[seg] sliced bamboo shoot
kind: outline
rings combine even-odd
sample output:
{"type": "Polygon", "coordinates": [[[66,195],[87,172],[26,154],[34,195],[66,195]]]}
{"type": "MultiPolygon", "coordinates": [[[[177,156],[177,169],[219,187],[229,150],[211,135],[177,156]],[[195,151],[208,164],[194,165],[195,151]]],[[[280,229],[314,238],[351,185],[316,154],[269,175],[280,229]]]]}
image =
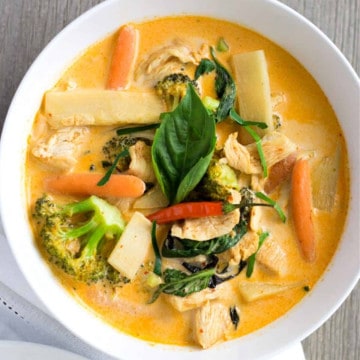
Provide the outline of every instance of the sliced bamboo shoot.
{"type": "Polygon", "coordinates": [[[165,111],[164,105],[160,98],[153,92],[121,91],[97,89],[81,89],[69,91],[50,91],[45,94],[45,113],[48,123],[54,128],[59,128],[68,126],[111,125],[120,126],[130,124],[146,124],[158,122],[160,113],[165,111]]]}
{"type": "Polygon", "coordinates": [[[313,206],[320,210],[328,211],[331,212],[334,205],[340,168],[341,154],[341,148],[339,145],[332,156],[325,157],[321,159],[319,164],[315,168],[313,172],[312,181],[312,186],[313,206]]]}
{"type": "Polygon", "coordinates": [[[159,185],[155,185],[154,188],[151,189],[142,196],[135,201],[134,206],[135,209],[140,209],[144,210],[149,209],[163,208],[167,206],[169,204],[168,200],[162,191],[159,185]]]}
{"type": "Polygon", "coordinates": [[[300,287],[302,285],[299,283],[280,284],[270,283],[263,283],[258,282],[258,283],[239,283],[239,289],[242,296],[245,301],[249,302],[257,300],[262,299],[269,296],[278,294],[285,291],[292,289],[296,287],[300,287]]]}
{"type": "MultiPolygon", "coordinates": [[[[252,52],[242,53],[232,56],[231,61],[235,77],[235,81],[237,88],[237,96],[240,116],[245,120],[250,121],[259,121],[264,122],[268,125],[267,129],[262,130],[258,128],[253,128],[261,136],[274,130],[272,114],[272,105],[270,88],[270,84],[265,55],[264,50],[258,50],[252,52]]],[[[247,144],[253,141],[253,140],[244,128],[240,134],[241,143],[247,144]]]]}
{"type": "Polygon", "coordinates": [[[110,255],[108,261],[113,267],[130,280],[134,278],[138,270],[145,259],[151,247],[151,235],[152,223],[143,215],[139,212],[135,212],[130,220],[116,245],[110,255]]]}

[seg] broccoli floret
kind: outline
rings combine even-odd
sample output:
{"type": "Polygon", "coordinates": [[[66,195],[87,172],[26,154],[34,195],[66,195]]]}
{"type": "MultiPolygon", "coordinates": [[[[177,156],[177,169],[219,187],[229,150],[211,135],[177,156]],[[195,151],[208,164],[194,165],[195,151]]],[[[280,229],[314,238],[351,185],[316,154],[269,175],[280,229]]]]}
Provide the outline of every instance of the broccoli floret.
{"type": "Polygon", "coordinates": [[[207,194],[207,196],[214,200],[223,200],[227,198],[230,194],[230,190],[239,190],[239,186],[237,176],[234,170],[230,166],[225,163],[223,163],[216,159],[213,159],[210,164],[204,177],[202,181],[202,187],[203,191],[207,194]]]}
{"type": "Polygon", "coordinates": [[[158,95],[164,99],[168,109],[170,111],[174,110],[177,106],[186,93],[188,84],[191,83],[198,92],[199,92],[198,84],[195,80],[191,80],[189,76],[185,74],[181,73],[175,73],[166,76],[160,81],[156,84],[155,89],[158,95]]]}
{"type": "Polygon", "coordinates": [[[49,260],[58,267],[78,280],[90,283],[102,280],[107,281],[112,284],[128,281],[107,262],[107,257],[124,229],[125,223],[119,210],[102,199],[92,196],[84,200],[63,205],[58,204],[48,195],[44,195],[36,201],[33,214],[36,222],[41,243],[49,255],[49,260]]]}
{"type": "Polygon", "coordinates": [[[241,215],[241,221],[247,224],[249,223],[251,214],[251,209],[255,200],[255,195],[253,191],[249,188],[248,187],[244,187],[240,190],[241,197],[241,201],[242,209],[240,217],[241,215]]]}
{"type": "Polygon", "coordinates": [[[217,110],[220,104],[220,102],[219,100],[214,98],[210,96],[205,96],[202,100],[203,103],[207,110],[211,113],[215,113],[217,110]]]}
{"type": "Polygon", "coordinates": [[[222,162],[215,156],[211,161],[206,173],[199,184],[191,195],[189,199],[196,200],[226,200],[230,195],[232,190],[240,190],[236,173],[230,166],[222,162]]]}
{"type": "MultiPolygon", "coordinates": [[[[111,166],[114,162],[117,156],[122,152],[135,144],[138,140],[144,141],[148,145],[152,144],[150,140],[146,138],[125,135],[123,136],[115,136],[113,137],[105,143],[102,149],[103,154],[105,158],[102,162],[103,168],[107,168],[111,166]]],[[[128,170],[129,166],[131,160],[129,154],[124,154],[124,156],[120,158],[116,166],[116,171],[121,172],[128,170]]]]}

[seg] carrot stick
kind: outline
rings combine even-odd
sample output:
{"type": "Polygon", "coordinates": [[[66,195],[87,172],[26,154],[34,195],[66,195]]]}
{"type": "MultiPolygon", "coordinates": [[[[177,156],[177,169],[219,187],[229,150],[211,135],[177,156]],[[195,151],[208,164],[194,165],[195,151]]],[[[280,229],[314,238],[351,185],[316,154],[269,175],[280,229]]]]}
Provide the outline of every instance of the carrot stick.
{"type": "Polygon", "coordinates": [[[310,262],[314,261],[316,256],[315,243],[315,235],[312,217],[312,209],[311,186],[310,170],[308,162],[306,159],[298,159],[295,163],[292,174],[291,193],[291,202],[293,221],[295,232],[305,259],[310,262]]]}
{"type": "Polygon", "coordinates": [[[107,81],[106,89],[119,90],[126,89],[129,85],[132,72],[136,60],[138,49],[138,32],[132,25],[125,25],[120,29],[119,33],[112,57],[110,68],[107,81]]]}
{"type": "Polygon", "coordinates": [[[113,174],[105,185],[99,186],[96,184],[103,178],[103,174],[85,173],[74,173],[70,174],[58,175],[45,179],[45,187],[47,191],[71,195],[94,195],[106,197],[139,197],[145,192],[145,183],[139,178],[133,175],[117,174],[113,174]]]}

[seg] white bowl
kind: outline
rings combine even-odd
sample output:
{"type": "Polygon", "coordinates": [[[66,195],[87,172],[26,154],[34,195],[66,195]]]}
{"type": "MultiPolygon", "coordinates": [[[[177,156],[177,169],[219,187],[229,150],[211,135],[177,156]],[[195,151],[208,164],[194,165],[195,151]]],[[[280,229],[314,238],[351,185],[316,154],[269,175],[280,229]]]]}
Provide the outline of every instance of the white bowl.
{"type": "Polygon", "coordinates": [[[103,351],[122,359],[164,359],[169,357],[173,360],[225,358],[229,360],[242,358],[249,359],[268,358],[293,343],[302,340],[328,319],[349,294],[359,278],[359,172],[360,168],[359,145],[359,79],[342,54],[317,28],[291,9],[273,0],[150,0],[108,0],[90,10],[64,29],[44,50],[30,68],[19,87],[10,107],[3,130],[0,157],[0,186],[1,212],[4,228],[12,250],[21,269],[33,289],[55,317],[80,338],[103,351]],[[36,112],[40,105],[43,93],[54,85],[56,81],[77,56],[91,44],[103,38],[124,23],[172,14],[198,14],[227,19],[257,31],[287,50],[305,66],[323,89],[334,109],[340,122],[346,138],[349,154],[351,178],[351,195],[349,213],[343,237],[333,260],[322,278],[313,289],[310,294],[287,314],[264,328],[244,337],[214,347],[206,351],[148,343],[118,332],[77,303],[58,283],[36,249],[27,218],[24,179],[24,167],[27,139],[36,112]]]}

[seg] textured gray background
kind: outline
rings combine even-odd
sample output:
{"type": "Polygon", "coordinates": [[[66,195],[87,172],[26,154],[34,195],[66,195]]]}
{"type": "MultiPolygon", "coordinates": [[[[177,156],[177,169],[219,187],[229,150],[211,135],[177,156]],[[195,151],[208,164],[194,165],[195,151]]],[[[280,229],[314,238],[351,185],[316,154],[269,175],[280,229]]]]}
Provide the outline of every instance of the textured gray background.
{"type": "MultiPolygon", "coordinates": [[[[17,87],[28,68],[45,45],[63,28],[76,17],[91,7],[101,2],[101,0],[0,0],[0,131],[11,100],[17,87]]],[[[286,4],[305,16],[323,31],[345,55],[359,75],[360,69],[359,43],[360,25],[360,0],[281,0],[286,4]]],[[[360,286],[358,285],[350,296],[340,308],[320,329],[303,341],[303,346],[307,360],[360,360],[360,338],[359,334],[360,314],[360,286]]]]}

